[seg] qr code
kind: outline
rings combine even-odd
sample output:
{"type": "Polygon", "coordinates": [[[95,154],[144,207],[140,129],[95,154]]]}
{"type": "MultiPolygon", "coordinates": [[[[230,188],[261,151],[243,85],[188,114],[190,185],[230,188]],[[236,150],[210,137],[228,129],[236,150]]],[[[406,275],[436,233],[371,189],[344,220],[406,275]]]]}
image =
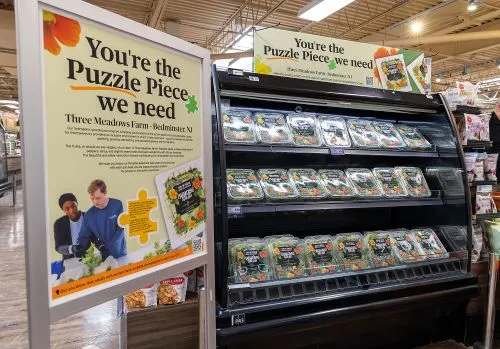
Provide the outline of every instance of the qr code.
{"type": "Polygon", "coordinates": [[[194,253],[199,253],[203,252],[204,247],[203,246],[203,242],[202,238],[198,237],[195,237],[192,241],[193,254],[194,253]]]}
{"type": "Polygon", "coordinates": [[[373,84],[373,77],[366,76],[366,85],[369,86],[373,86],[374,82],[373,84]]]}

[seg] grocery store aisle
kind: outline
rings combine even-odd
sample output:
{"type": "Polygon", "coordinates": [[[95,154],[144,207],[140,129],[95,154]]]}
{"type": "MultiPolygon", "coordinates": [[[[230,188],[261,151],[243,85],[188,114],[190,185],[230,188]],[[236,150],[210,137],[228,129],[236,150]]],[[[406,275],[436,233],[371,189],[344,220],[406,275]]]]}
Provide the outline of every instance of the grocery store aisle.
{"type": "MultiPolygon", "coordinates": [[[[18,207],[11,207],[11,193],[0,199],[0,349],[24,349],[28,347],[27,322],[27,313],[24,260],[24,235],[22,191],[18,190],[18,207]]],[[[109,302],[58,322],[51,327],[52,349],[118,349],[118,343],[119,323],[116,317],[116,302],[109,302]]]]}

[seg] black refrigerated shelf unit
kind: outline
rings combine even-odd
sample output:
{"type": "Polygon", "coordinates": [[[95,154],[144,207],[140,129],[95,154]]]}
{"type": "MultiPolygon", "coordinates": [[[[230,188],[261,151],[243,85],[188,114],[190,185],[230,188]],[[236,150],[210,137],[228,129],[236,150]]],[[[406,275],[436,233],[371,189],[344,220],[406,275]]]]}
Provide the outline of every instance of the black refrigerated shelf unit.
{"type": "Polygon", "coordinates": [[[471,212],[469,187],[464,176],[465,195],[448,196],[442,188],[431,187],[432,195],[426,198],[331,200],[279,202],[234,203],[228,200],[226,189],[226,168],[305,168],[322,169],[371,168],[384,166],[451,167],[464,169],[463,151],[460,146],[451,149],[435,147],[428,151],[398,151],[348,148],[307,147],[225,144],[222,129],[222,111],[228,108],[290,112],[307,112],[364,118],[372,118],[449,128],[454,138],[458,139],[451,115],[440,95],[429,96],[246,73],[218,72],[213,68],[213,84],[214,178],[216,217],[215,221],[217,326],[217,343],[220,348],[252,348],[258,342],[258,347],[316,348],[321,347],[374,348],[383,344],[372,339],[390,331],[391,337],[382,336],[386,348],[409,348],[447,337],[460,337],[464,334],[465,310],[469,298],[478,293],[477,279],[470,271],[471,232],[471,212]],[[314,235],[432,226],[440,234],[440,225],[467,226],[467,251],[454,251],[441,235],[442,240],[450,254],[447,258],[384,268],[378,268],[285,280],[238,284],[229,273],[228,240],[232,238],[259,237],[289,233],[301,238],[314,235]]]}

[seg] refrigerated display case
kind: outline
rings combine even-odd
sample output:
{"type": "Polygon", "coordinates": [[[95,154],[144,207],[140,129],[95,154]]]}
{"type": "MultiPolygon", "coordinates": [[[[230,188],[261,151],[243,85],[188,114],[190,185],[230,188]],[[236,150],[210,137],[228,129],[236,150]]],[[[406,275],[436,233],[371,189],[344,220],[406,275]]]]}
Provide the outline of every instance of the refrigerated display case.
{"type": "Polygon", "coordinates": [[[217,71],[213,68],[213,126],[216,252],[217,345],[221,348],[315,348],[324,347],[353,348],[409,348],[446,338],[463,339],[467,303],[478,291],[477,280],[470,270],[471,236],[471,218],[470,196],[464,171],[463,154],[447,104],[440,95],[430,96],[232,71],[217,71]],[[427,174],[435,174],[435,168],[451,170],[463,182],[451,190],[427,174]],[[427,136],[439,131],[440,138],[427,136]]]}
{"type": "Polygon", "coordinates": [[[6,146],[7,138],[6,132],[3,126],[1,124],[0,126],[0,184],[5,183],[8,181],[7,165],[7,156],[8,154],[6,146]]]}

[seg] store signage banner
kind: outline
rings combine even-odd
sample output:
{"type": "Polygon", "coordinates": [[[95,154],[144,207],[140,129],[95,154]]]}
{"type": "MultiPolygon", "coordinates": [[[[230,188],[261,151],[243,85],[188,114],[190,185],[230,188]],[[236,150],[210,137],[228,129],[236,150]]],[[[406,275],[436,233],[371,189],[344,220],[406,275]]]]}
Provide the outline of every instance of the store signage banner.
{"type": "Polygon", "coordinates": [[[118,32],[108,30],[76,17],[45,9],[43,13],[43,70],[45,117],[48,224],[47,228],[51,266],[49,278],[52,302],[61,303],[130,278],[153,268],[206,253],[205,239],[207,209],[202,152],[202,60],[177,51],[118,32]]]}
{"type": "Polygon", "coordinates": [[[424,54],[420,52],[349,41],[303,33],[293,32],[270,28],[256,29],[254,40],[254,73],[267,74],[287,77],[313,80],[367,87],[378,88],[407,92],[422,93],[429,92],[431,79],[430,60],[425,60],[424,54]]]}

